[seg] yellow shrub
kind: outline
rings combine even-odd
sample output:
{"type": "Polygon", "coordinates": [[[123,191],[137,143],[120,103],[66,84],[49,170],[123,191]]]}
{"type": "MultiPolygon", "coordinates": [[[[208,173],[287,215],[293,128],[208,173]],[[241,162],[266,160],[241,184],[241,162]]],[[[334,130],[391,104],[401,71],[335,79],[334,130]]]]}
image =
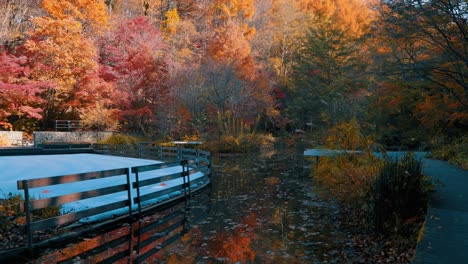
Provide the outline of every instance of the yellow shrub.
{"type": "Polygon", "coordinates": [[[360,126],[356,120],[352,120],[347,123],[341,123],[330,130],[326,142],[329,149],[357,151],[362,151],[358,154],[354,153],[346,153],[333,157],[321,158],[314,172],[313,172],[315,181],[321,192],[329,194],[341,201],[347,202],[358,201],[357,198],[364,197],[378,173],[382,162],[374,156],[370,147],[373,142],[372,138],[364,136],[361,132],[360,126]]]}

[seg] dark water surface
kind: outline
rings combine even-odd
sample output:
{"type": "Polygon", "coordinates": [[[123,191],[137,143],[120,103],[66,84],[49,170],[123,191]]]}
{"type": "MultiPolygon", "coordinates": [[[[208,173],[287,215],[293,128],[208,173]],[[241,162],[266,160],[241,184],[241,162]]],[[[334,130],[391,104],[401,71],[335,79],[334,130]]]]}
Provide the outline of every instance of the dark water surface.
{"type": "Polygon", "coordinates": [[[346,234],[340,233],[334,220],[337,216],[339,210],[329,203],[323,201],[313,193],[310,172],[303,167],[310,162],[304,160],[301,150],[289,149],[285,150],[271,147],[250,155],[213,156],[213,170],[212,185],[192,198],[189,203],[182,203],[175,207],[156,214],[131,225],[124,225],[111,232],[86,238],[63,249],[47,252],[34,262],[96,263],[102,261],[109,263],[127,263],[129,253],[128,248],[132,248],[132,262],[147,263],[309,263],[340,262],[348,247],[343,241],[347,241],[346,234]]]}

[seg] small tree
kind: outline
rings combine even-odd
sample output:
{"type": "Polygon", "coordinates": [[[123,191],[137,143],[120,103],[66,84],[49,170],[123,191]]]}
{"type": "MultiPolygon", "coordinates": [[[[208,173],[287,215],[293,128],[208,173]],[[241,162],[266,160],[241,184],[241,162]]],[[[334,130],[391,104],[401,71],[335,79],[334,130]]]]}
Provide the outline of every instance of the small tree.
{"type": "Polygon", "coordinates": [[[91,107],[84,110],[80,112],[80,116],[82,125],[93,130],[104,131],[114,131],[118,129],[119,125],[118,114],[118,110],[114,109],[107,108],[103,103],[97,102],[95,107],[91,107]]]}

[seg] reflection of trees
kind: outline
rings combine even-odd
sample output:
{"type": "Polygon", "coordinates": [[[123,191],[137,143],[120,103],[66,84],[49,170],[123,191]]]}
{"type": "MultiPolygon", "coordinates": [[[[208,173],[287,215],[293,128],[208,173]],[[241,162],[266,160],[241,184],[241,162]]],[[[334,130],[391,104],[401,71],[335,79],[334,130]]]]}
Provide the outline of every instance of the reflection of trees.
{"type": "Polygon", "coordinates": [[[84,238],[80,241],[76,241],[65,248],[46,254],[37,259],[37,263],[77,262],[84,263],[139,263],[143,262],[152,263],[157,263],[160,257],[160,251],[167,246],[180,238],[195,224],[203,219],[206,215],[206,211],[209,210],[209,196],[203,191],[202,193],[193,195],[189,203],[180,203],[143,218],[130,224],[122,222],[116,227],[116,225],[104,227],[108,230],[94,230],[101,235],[89,234],[89,238],[84,238]]]}
{"type": "Polygon", "coordinates": [[[255,257],[255,252],[252,250],[251,245],[252,240],[257,239],[256,235],[254,231],[258,224],[256,219],[257,217],[256,213],[252,212],[242,219],[241,223],[232,229],[225,229],[217,234],[215,239],[210,242],[210,251],[214,252],[215,257],[221,259],[225,259],[233,263],[239,262],[244,263],[248,261],[253,261],[255,257]]]}

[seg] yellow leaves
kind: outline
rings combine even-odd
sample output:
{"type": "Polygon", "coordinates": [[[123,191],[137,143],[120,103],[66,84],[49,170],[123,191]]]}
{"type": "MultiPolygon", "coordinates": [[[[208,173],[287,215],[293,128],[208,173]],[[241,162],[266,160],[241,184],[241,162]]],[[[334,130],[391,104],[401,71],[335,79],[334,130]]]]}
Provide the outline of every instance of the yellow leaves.
{"type": "Polygon", "coordinates": [[[255,8],[253,0],[217,0],[214,4],[214,8],[221,11],[221,18],[226,21],[232,19],[236,18],[241,20],[250,19],[252,18],[255,12],[255,8]]]}
{"type": "Polygon", "coordinates": [[[175,8],[168,11],[167,11],[165,15],[166,19],[163,24],[163,29],[167,34],[172,35],[176,33],[177,27],[180,21],[180,18],[178,13],[177,8],[175,8]]]}
{"type": "Polygon", "coordinates": [[[76,83],[78,78],[83,75],[86,71],[94,71],[97,67],[97,53],[92,41],[83,37],[81,23],[72,18],[56,19],[46,17],[34,19],[35,31],[31,33],[31,39],[25,43],[25,47],[32,55],[35,61],[43,63],[41,67],[34,67],[32,75],[39,80],[55,80],[59,85],[59,93],[65,93],[71,90],[76,83]]]}
{"type": "Polygon", "coordinates": [[[300,7],[305,11],[310,13],[314,20],[325,22],[328,21],[327,26],[338,29],[350,36],[359,37],[366,33],[373,18],[373,14],[366,1],[362,0],[299,0],[300,7]]]}
{"type": "Polygon", "coordinates": [[[232,61],[240,61],[248,57],[251,51],[250,45],[244,36],[244,33],[240,27],[234,23],[230,22],[225,27],[218,29],[214,39],[209,48],[209,50],[213,57],[218,60],[232,61]]]}
{"type": "Polygon", "coordinates": [[[94,28],[101,28],[106,26],[109,19],[104,1],[94,0],[42,0],[42,8],[49,13],[52,17],[60,20],[72,18],[76,20],[81,21],[86,25],[90,25],[94,28]]]}

